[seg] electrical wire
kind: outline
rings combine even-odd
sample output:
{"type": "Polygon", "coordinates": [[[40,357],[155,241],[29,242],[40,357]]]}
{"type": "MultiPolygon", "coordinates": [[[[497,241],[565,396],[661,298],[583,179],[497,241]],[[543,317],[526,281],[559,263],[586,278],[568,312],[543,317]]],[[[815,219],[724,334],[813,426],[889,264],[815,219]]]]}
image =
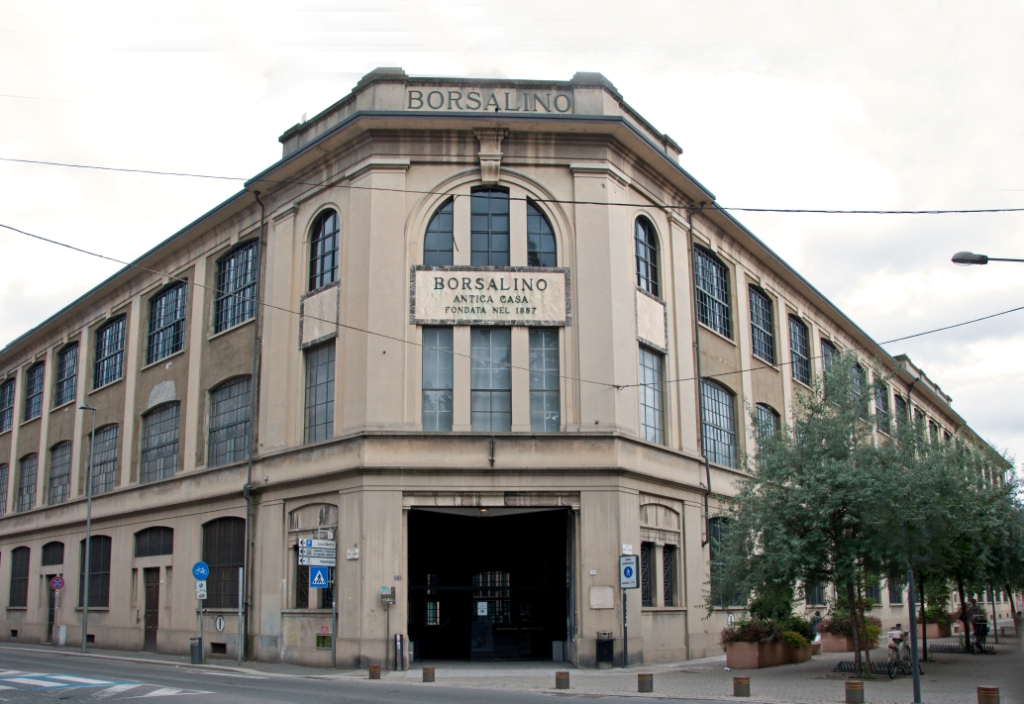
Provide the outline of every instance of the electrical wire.
{"type": "MultiPolygon", "coordinates": [[[[855,209],[760,208],[756,207],[726,206],[715,203],[688,205],[662,205],[664,209],[688,211],[718,210],[740,212],[804,214],[871,215],[931,215],[1017,213],[1024,212],[1024,207],[1012,208],[942,209],[909,210],[855,209]]],[[[250,178],[195,173],[126,168],[4,157],[0,157],[0,161],[13,163],[149,175],[243,182],[254,180],[250,178]]],[[[335,184],[331,187],[359,190],[458,197],[471,197],[471,194],[456,194],[427,190],[389,188],[377,186],[360,186],[348,184],[335,184]]],[[[512,201],[520,200],[563,205],[586,205],[636,207],[634,203],[515,197],[509,197],[512,201]]],[[[258,182],[282,185],[301,185],[320,187],[327,181],[318,182],[266,179],[260,178],[258,182]]]]}

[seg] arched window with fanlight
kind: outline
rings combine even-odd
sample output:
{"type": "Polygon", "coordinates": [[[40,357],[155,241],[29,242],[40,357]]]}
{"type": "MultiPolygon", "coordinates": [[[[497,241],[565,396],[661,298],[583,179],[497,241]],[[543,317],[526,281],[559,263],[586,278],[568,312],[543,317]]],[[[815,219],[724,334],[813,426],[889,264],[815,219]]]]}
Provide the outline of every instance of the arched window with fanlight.
{"type": "Polygon", "coordinates": [[[657,240],[653,225],[643,217],[636,219],[635,226],[635,242],[636,276],[637,287],[656,297],[659,297],[659,264],[657,240]]]}
{"type": "Polygon", "coordinates": [[[338,214],[333,210],[326,210],[317,217],[311,229],[310,246],[309,290],[313,291],[338,280],[337,271],[338,267],[339,233],[340,226],[338,214]]]}
{"type": "Polygon", "coordinates": [[[437,209],[431,219],[426,230],[424,241],[423,264],[427,266],[451,266],[453,262],[453,208],[454,200],[450,198],[437,209]]]}
{"type": "Polygon", "coordinates": [[[527,261],[529,266],[540,267],[557,267],[557,249],[555,237],[549,221],[536,205],[528,202],[527,207],[527,261]]]}

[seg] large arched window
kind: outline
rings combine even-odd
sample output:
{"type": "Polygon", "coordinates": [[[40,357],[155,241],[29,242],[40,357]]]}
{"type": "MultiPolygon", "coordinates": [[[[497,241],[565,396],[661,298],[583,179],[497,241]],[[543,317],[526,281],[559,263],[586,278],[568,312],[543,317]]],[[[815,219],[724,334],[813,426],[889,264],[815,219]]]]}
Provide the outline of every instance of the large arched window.
{"type": "Polygon", "coordinates": [[[44,566],[63,565],[64,559],[64,543],[57,541],[53,541],[44,545],[42,549],[42,557],[41,564],[44,566]]]}
{"type": "Polygon", "coordinates": [[[473,191],[471,198],[471,265],[476,266],[510,266],[510,258],[509,193],[502,189],[478,189],[473,191]]]}
{"type": "Polygon", "coordinates": [[[658,245],[653,225],[643,217],[636,219],[635,226],[635,246],[637,286],[655,297],[659,297],[658,245]]]}
{"type": "Polygon", "coordinates": [[[126,317],[121,315],[106,323],[97,330],[94,369],[94,388],[99,388],[120,379],[123,374],[126,317]]]}
{"type": "Polygon", "coordinates": [[[555,238],[550,224],[542,212],[532,203],[527,203],[527,237],[528,265],[538,267],[557,267],[557,251],[555,238]]]}
{"type": "Polygon", "coordinates": [[[737,445],[735,403],[733,393],[717,382],[707,379],[701,379],[701,405],[703,448],[708,461],[729,467],[736,467],[737,445]]]}
{"type": "Polygon", "coordinates": [[[70,493],[70,475],[72,446],[70,442],[62,442],[52,447],[50,451],[50,473],[48,493],[48,502],[51,506],[68,500],[70,493]]]}
{"type": "Polygon", "coordinates": [[[173,554],[173,529],[168,527],[152,527],[135,533],[135,558],[173,554]]]}
{"type": "Polygon", "coordinates": [[[244,564],[245,522],[242,518],[226,517],[209,522],[203,526],[203,560],[209,567],[207,608],[237,608],[239,598],[238,581],[238,571],[244,564]]]}
{"type": "Polygon", "coordinates": [[[149,324],[146,363],[150,364],[183,350],[187,295],[187,283],[181,282],[162,291],[149,301],[149,324]]]}
{"type": "Polygon", "coordinates": [[[426,231],[424,241],[423,264],[427,266],[449,266],[453,264],[453,199],[449,199],[438,208],[431,219],[426,231]]]}
{"type": "Polygon", "coordinates": [[[207,463],[210,468],[243,460],[248,457],[250,449],[251,378],[247,376],[232,379],[211,390],[210,401],[208,454],[207,463]]]}
{"type": "Polygon", "coordinates": [[[143,416],[142,441],[140,475],[140,484],[171,477],[176,473],[178,459],[180,402],[175,402],[162,405],[143,416]]]}
{"type": "Polygon", "coordinates": [[[109,425],[95,431],[95,446],[92,452],[93,461],[92,472],[92,491],[95,496],[115,489],[117,464],[119,429],[119,425],[109,425]]]}
{"type": "Polygon", "coordinates": [[[710,252],[701,248],[694,248],[694,267],[698,321],[726,337],[731,338],[731,318],[728,271],[725,265],[710,252]]]}
{"type": "MultiPolygon", "coordinates": [[[[111,562],[111,538],[106,536],[91,536],[89,554],[89,607],[105,608],[109,606],[109,597],[111,562]]],[[[86,550],[86,541],[81,539],[80,547],[79,607],[83,606],[85,578],[86,550]]]]}
{"type": "Polygon", "coordinates": [[[332,283],[338,279],[337,273],[339,241],[339,221],[338,214],[333,210],[327,210],[320,214],[314,222],[311,232],[310,249],[309,290],[312,291],[332,283]]]}
{"type": "Polygon", "coordinates": [[[215,303],[214,333],[219,333],[255,317],[256,283],[258,268],[258,240],[250,240],[238,246],[217,262],[217,287],[215,303]]]}
{"type": "Polygon", "coordinates": [[[26,547],[18,547],[11,552],[11,572],[9,602],[9,607],[27,607],[30,559],[30,549],[26,547]]]}

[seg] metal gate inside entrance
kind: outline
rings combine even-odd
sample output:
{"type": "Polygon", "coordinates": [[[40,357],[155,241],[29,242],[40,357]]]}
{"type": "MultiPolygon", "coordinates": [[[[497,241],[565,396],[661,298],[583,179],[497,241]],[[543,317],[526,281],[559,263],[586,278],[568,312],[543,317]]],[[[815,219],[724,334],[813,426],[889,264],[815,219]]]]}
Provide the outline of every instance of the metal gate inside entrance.
{"type": "Polygon", "coordinates": [[[409,512],[409,632],[418,660],[450,659],[473,660],[549,660],[562,654],[563,643],[567,640],[570,590],[569,556],[570,512],[563,509],[415,509],[409,512]]]}

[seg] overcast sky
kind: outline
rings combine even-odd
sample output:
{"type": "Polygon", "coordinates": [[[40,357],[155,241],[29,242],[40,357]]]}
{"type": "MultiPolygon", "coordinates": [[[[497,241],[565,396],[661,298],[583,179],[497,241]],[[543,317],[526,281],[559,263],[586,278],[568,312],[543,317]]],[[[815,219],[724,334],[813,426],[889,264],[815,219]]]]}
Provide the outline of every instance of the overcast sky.
{"type": "MultiPolygon", "coordinates": [[[[79,2],[0,0],[0,157],[247,177],[280,158],[279,134],[306,115],[312,116],[350,91],[359,77],[376,66],[402,66],[409,74],[567,79],[579,70],[603,72],[639,112],[684,147],[682,164],[727,206],[855,209],[1024,208],[1024,0],[977,2],[615,2],[362,0],[79,2]]],[[[879,342],[1024,305],[1024,263],[955,268],[949,257],[959,249],[1024,259],[1024,214],[885,216],[739,213],[738,217],[879,342]]],[[[240,183],[0,163],[0,223],[131,260],[235,192],[240,183]]],[[[891,354],[905,352],[953,397],[955,407],[982,436],[1020,459],[1024,454],[1024,311],[888,347],[891,354]]],[[[117,267],[0,230],[0,345],[5,344],[113,273],[117,267]]]]}

